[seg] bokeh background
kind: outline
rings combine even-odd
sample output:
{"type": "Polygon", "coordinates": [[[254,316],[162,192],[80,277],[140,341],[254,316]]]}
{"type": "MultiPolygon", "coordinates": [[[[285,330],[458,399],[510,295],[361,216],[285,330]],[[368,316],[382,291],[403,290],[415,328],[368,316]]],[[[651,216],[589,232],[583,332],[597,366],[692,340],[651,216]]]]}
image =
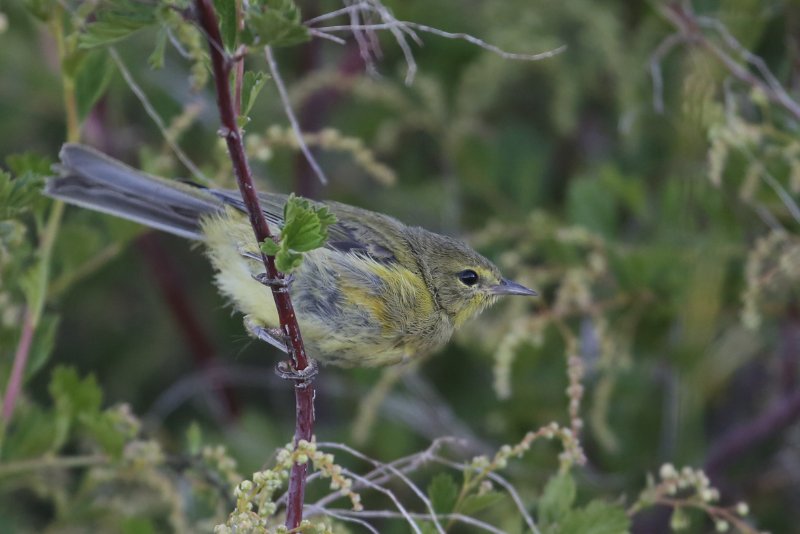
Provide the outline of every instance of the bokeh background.
{"type": "MultiPolygon", "coordinates": [[[[758,529],[792,533],[800,520],[800,313],[798,309],[800,165],[795,104],[800,76],[800,4],[795,1],[736,0],[684,2],[477,0],[387,2],[398,18],[476,36],[511,52],[536,53],[567,45],[562,54],[537,62],[512,61],[462,41],[423,34],[424,46],[412,45],[419,69],[413,84],[404,85],[407,65],[391,35],[380,35],[383,54],[370,75],[352,39],[346,46],[320,40],[278,50],[278,61],[299,118],[331,183],[322,186],[294,145],[275,86],[268,80],[250,115],[248,146],[261,188],[351,203],[466,240],[498,263],[507,275],[541,291],[540,299],[505,301],[465,328],[446,349],[412,370],[323,370],[317,380],[317,438],[350,444],[385,461],[422,449],[442,434],[469,438],[470,453],[488,453],[553,420],[568,423],[566,357],[575,354],[584,360],[583,442],[589,463],[575,470],[580,495],[632,501],[663,463],[703,467],[728,504],[747,501],[758,529]],[[731,41],[761,58],[781,86],[771,85],[731,41]],[[684,38],[672,7],[696,18],[685,26],[695,33],[684,38]],[[719,49],[745,72],[742,78],[720,59],[719,49]],[[770,100],[782,90],[790,101],[770,100]]],[[[51,403],[48,388],[53,367],[66,364],[97,378],[105,406],[125,402],[142,420],[144,432],[170,453],[184,451],[188,428],[200,429],[206,443],[223,443],[245,474],[260,467],[294,432],[293,394],[272,372],[279,355],[245,337],[240,318],[218,295],[200,246],[70,206],[56,241],[44,320],[34,340],[33,365],[19,409],[51,403]]],[[[52,32],[20,2],[3,2],[0,42],[0,157],[31,151],[54,158],[66,134],[58,56],[52,32]]],[[[212,84],[198,87],[197,72],[168,42],[163,68],[153,70],[147,62],[158,39],[155,30],[145,29],[116,46],[122,61],[185,152],[216,184],[234,185],[220,140],[212,84]]],[[[89,68],[108,73],[108,84],[84,114],[83,141],[153,173],[197,179],[181,166],[117,67],[104,56],[89,68]]],[[[33,255],[38,226],[24,213],[15,222],[3,221],[1,380],[6,383],[23,316],[22,269],[13,258],[33,255]]],[[[0,531],[77,531],[91,521],[78,510],[64,517],[39,487],[0,481],[0,531]]],[[[558,446],[539,445],[508,468],[508,476],[531,503],[558,466],[558,446]]],[[[658,507],[635,516],[634,532],[667,532],[670,512],[658,507]]],[[[305,19],[337,8],[335,1],[299,1],[305,19]]],[[[690,531],[709,532],[715,525],[695,514],[690,531]]],[[[22,439],[13,423],[7,430],[5,453],[22,439]]],[[[257,54],[247,59],[248,69],[267,70],[257,54]]],[[[386,523],[385,532],[405,531],[386,523]]]]}

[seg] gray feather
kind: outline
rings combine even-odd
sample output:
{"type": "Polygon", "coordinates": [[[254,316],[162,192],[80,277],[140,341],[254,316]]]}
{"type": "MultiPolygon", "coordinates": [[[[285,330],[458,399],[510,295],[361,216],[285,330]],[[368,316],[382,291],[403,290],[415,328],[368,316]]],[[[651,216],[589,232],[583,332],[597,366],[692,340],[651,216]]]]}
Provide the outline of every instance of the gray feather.
{"type": "Polygon", "coordinates": [[[89,147],[73,144],[65,144],[60,153],[61,163],[55,167],[59,175],[48,180],[44,194],[69,203],[121,217],[184,237],[192,239],[203,239],[198,222],[202,216],[216,213],[222,209],[223,201],[201,188],[148,175],[111,158],[89,147]]]}

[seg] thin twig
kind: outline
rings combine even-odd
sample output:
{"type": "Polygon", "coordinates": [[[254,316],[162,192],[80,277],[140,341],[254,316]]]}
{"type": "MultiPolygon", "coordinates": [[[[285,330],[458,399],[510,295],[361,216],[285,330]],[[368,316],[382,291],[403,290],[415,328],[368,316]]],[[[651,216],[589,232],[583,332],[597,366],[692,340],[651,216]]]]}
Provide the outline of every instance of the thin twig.
{"type": "Polygon", "coordinates": [[[444,534],[444,530],[435,515],[436,513],[431,502],[428,498],[407,476],[397,469],[389,464],[385,464],[373,459],[354,449],[344,444],[332,443],[319,443],[318,446],[324,448],[331,448],[344,451],[359,459],[366,461],[379,468],[385,469],[392,474],[404,482],[417,496],[424,504],[430,513],[437,532],[444,534]]]}
{"type": "Polygon", "coordinates": [[[88,467],[109,464],[110,458],[105,455],[99,454],[97,455],[75,456],[49,456],[9,462],[0,465],[0,478],[26,472],[48,469],[68,469],[88,467]]]}
{"type": "Polygon", "coordinates": [[[8,382],[3,401],[2,412],[2,420],[7,424],[10,420],[13,414],[17,398],[21,390],[24,372],[26,367],[35,328],[33,315],[30,310],[26,308],[24,314],[25,319],[22,327],[21,336],[14,357],[11,375],[8,382]]]}
{"type": "Polygon", "coordinates": [[[336,36],[332,35],[313,29],[309,29],[310,35],[323,39],[329,40],[336,43],[340,45],[346,45],[346,40],[336,36]]]}
{"type": "MultiPolygon", "coordinates": [[[[416,534],[422,534],[416,523],[412,518],[412,514],[405,508],[396,495],[392,491],[377,484],[345,468],[341,470],[344,475],[360,482],[364,485],[388,496],[400,513],[395,517],[400,517],[405,518],[416,534]]],[[[422,514],[418,514],[426,518],[429,516],[422,514]]],[[[365,512],[353,512],[357,514],[361,514],[365,512]]],[[[367,511],[365,515],[370,514],[367,511]]]]}
{"type": "Polygon", "coordinates": [[[549,58],[565,51],[567,47],[563,45],[551,50],[535,54],[526,54],[509,52],[469,34],[449,32],[418,23],[407,21],[358,25],[343,25],[319,27],[314,29],[321,32],[339,32],[357,30],[390,30],[402,25],[427,33],[450,39],[464,40],[481,48],[494,53],[504,59],[526,61],[536,61],[549,58]]]}
{"type": "Polygon", "coordinates": [[[266,60],[268,65],[274,82],[276,86],[285,112],[294,133],[300,149],[322,184],[327,184],[328,180],[306,143],[298,121],[291,106],[290,100],[270,46],[264,48],[266,60]]]}
{"type": "Polygon", "coordinates": [[[672,34],[663,40],[656,48],[650,57],[649,64],[650,72],[653,84],[653,106],[655,111],[660,114],[664,112],[663,93],[663,79],[661,65],[664,59],[675,46],[685,41],[685,36],[678,34],[672,34]]]}
{"type": "MultiPolygon", "coordinates": [[[[337,513],[345,516],[393,519],[406,519],[408,522],[414,519],[433,520],[432,516],[426,514],[410,512],[406,514],[389,511],[373,510],[367,510],[358,512],[346,510],[336,510],[337,513]]],[[[485,522],[463,514],[453,513],[447,514],[436,514],[436,518],[459,522],[496,534],[507,534],[506,532],[485,522]]],[[[415,532],[420,532],[415,523],[411,523],[415,526],[415,532]]]]}
{"type": "Polygon", "coordinates": [[[304,21],[304,25],[309,26],[327,20],[351,13],[355,11],[359,11],[369,7],[366,3],[362,2],[362,3],[350,5],[312,18],[304,21]]]}
{"type": "MultiPolygon", "coordinates": [[[[229,76],[233,60],[223,51],[220,30],[211,0],[194,0],[199,24],[207,38],[214,74],[219,112],[222,125],[220,134],[225,138],[241,195],[247,210],[256,240],[259,244],[273,237],[260,205],[246,155],[230,91],[229,76]]],[[[282,332],[288,341],[292,358],[290,363],[294,370],[302,371],[310,366],[290,296],[285,289],[273,283],[272,292],[279,318],[282,332]]],[[[313,432],[315,388],[312,383],[306,381],[295,384],[296,418],[295,445],[301,440],[311,441],[313,432]]],[[[289,530],[297,528],[302,520],[305,485],[308,465],[295,462],[290,472],[288,505],[285,525],[289,530]]],[[[284,278],[276,266],[274,257],[261,254],[268,278],[278,280],[284,278]]]]}
{"type": "Polygon", "coordinates": [[[423,42],[415,31],[419,31],[450,39],[464,40],[506,59],[532,61],[548,58],[565,50],[565,46],[540,54],[521,54],[508,52],[470,34],[449,32],[419,23],[398,20],[387,7],[378,0],[369,0],[356,3],[351,3],[345,7],[310,19],[304,22],[313,36],[331,39],[331,32],[348,32],[352,34],[356,42],[369,74],[376,74],[373,58],[380,56],[380,49],[376,34],[377,30],[385,30],[391,33],[402,52],[407,66],[405,82],[408,86],[413,82],[417,69],[417,64],[407,38],[411,38],[418,46],[423,46],[423,42]],[[349,16],[350,24],[344,25],[318,26],[314,25],[345,15],[349,16]],[[371,14],[381,22],[371,22],[371,14]]]}
{"type": "Polygon", "coordinates": [[[183,165],[189,170],[192,176],[206,183],[210,183],[210,179],[194,164],[168,132],[168,128],[154,107],[150,102],[146,94],[137,83],[117,52],[114,47],[109,47],[108,51],[128,86],[140,102],[146,113],[156,125],[166,142],[174,152],[183,165]]]}
{"type": "Polygon", "coordinates": [[[306,515],[311,516],[321,514],[328,516],[341,521],[354,523],[362,526],[370,532],[374,534],[381,534],[377,529],[367,522],[352,515],[348,514],[344,514],[339,510],[333,510],[323,507],[315,505],[306,505],[305,508],[309,513],[306,515]]]}
{"type": "MultiPolygon", "coordinates": [[[[508,492],[518,509],[530,530],[535,534],[541,534],[532,517],[528,512],[520,496],[512,484],[498,474],[489,472],[487,477],[504,488],[508,492]]],[[[479,472],[479,469],[464,463],[455,462],[439,456],[433,455],[429,460],[452,468],[462,472],[469,470],[479,472]]]]}
{"type": "Polygon", "coordinates": [[[720,21],[712,22],[712,18],[697,18],[688,5],[683,5],[677,2],[671,2],[660,7],[659,11],[684,37],[687,43],[706,49],[721,62],[734,78],[751,87],[761,90],[768,99],[786,109],[795,119],[800,120],[800,103],[792,99],[761,59],[745,49],[730,33],[720,21]],[[766,82],[751,72],[735,59],[726,51],[711,40],[700,30],[704,27],[711,28],[721,35],[724,43],[744,58],[746,64],[753,65],[766,80],[766,82]]]}

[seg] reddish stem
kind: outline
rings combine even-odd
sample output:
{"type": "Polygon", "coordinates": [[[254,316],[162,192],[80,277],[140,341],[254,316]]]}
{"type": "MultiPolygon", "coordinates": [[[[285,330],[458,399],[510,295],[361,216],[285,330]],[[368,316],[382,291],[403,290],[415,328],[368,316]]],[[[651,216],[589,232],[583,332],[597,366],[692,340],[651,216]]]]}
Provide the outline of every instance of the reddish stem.
{"type": "MultiPolygon", "coordinates": [[[[256,238],[259,243],[273,237],[260,206],[245,152],[240,131],[236,123],[236,116],[229,81],[233,61],[224,51],[216,15],[211,0],[195,0],[198,20],[208,40],[217,94],[217,102],[222,125],[220,132],[226,141],[239,188],[256,238]]],[[[283,288],[273,285],[272,290],[282,330],[289,342],[292,358],[292,365],[295,370],[303,370],[309,365],[289,293],[283,288]]],[[[296,427],[294,439],[296,445],[299,440],[312,440],[315,389],[310,383],[304,382],[295,385],[296,409],[296,427]]],[[[295,463],[290,474],[286,527],[290,529],[297,528],[302,520],[304,494],[307,468],[306,464],[295,463]]],[[[268,278],[276,280],[284,277],[276,268],[274,258],[261,253],[268,278]]]]}
{"type": "Polygon", "coordinates": [[[20,339],[14,359],[11,373],[3,402],[2,413],[3,420],[7,425],[14,411],[15,403],[21,389],[23,378],[23,374],[26,367],[32,341],[34,331],[33,318],[30,311],[26,309],[25,318],[20,339]]]}

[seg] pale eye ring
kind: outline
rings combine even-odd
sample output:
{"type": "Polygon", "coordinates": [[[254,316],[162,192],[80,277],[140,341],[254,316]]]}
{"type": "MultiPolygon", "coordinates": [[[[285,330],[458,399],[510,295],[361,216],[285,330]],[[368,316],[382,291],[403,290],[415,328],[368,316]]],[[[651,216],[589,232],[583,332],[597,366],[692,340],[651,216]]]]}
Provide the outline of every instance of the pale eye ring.
{"type": "Polygon", "coordinates": [[[479,276],[474,270],[468,269],[463,271],[459,272],[457,276],[462,283],[468,286],[473,286],[479,282],[479,276]]]}

